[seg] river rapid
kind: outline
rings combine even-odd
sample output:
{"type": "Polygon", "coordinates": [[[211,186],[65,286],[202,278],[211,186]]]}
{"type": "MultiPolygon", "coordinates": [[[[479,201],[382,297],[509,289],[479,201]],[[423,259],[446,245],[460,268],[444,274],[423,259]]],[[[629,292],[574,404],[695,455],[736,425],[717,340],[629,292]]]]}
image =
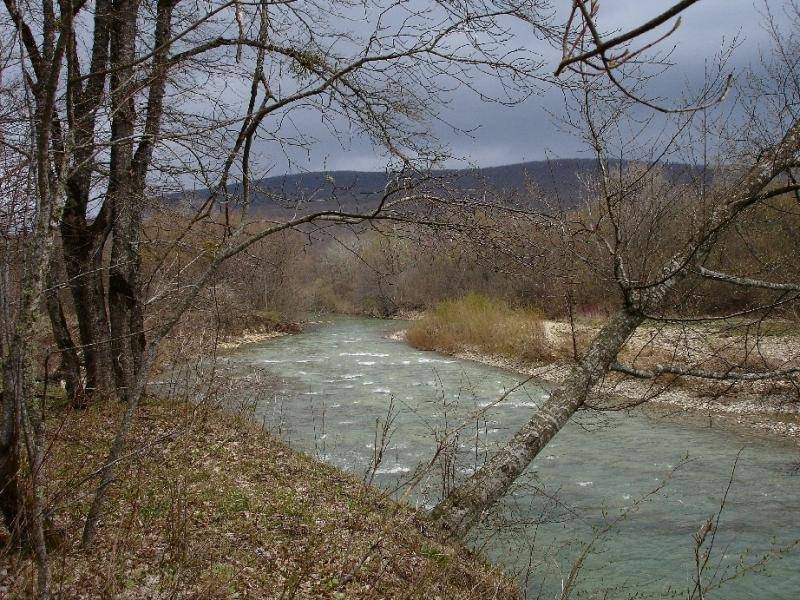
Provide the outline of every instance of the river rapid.
{"type": "MultiPolygon", "coordinates": [[[[724,431],[658,420],[640,413],[581,412],[540,454],[498,512],[470,541],[516,576],[530,597],[554,598],[588,542],[593,544],[577,576],[579,597],[667,597],[686,598],[696,571],[693,536],[711,516],[716,517],[727,488],[728,492],[703,580],[706,585],[730,579],[706,598],[800,598],[800,546],[792,546],[800,537],[800,457],[795,447],[724,431]]],[[[374,472],[373,483],[394,491],[430,460],[445,431],[466,422],[452,448],[408,495],[411,502],[423,507],[432,507],[444,487],[472,472],[528,418],[548,393],[546,384],[531,381],[496,406],[487,406],[522,380],[519,375],[488,366],[415,349],[386,336],[406,326],[404,322],[338,316],[309,328],[306,332],[242,348],[229,357],[241,372],[265,372],[274,382],[270,393],[258,395],[256,416],[295,447],[361,476],[367,474],[376,454],[375,443],[386,448],[374,472]],[[382,445],[382,422],[390,418],[389,439],[382,445]],[[483,406],[487,411],[478,418],[469,416],[483,406]]]]}

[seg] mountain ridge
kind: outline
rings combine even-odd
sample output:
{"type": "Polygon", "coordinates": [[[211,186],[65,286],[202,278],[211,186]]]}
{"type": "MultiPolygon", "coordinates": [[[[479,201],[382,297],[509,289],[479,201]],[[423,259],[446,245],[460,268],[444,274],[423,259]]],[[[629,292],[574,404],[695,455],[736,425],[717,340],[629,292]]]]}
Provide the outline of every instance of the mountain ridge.
{"type": "MultiPolygon", "coordinates": [[[[430,181],[424,186],[445,190],[451,194],[488,192],[505,201],[525,202],[531,200],[530,183],[536,187],[536,197],[544,197],[560,206],[569,207],[576,206],[582,197],[584,186],[583,177],[590,177],[598,173],[596,159],[566,158],[512,163],[504,165],[459,169],[436,169],[429,172],[430,181]]],[[[301,202],[342,207],[362,207],[375,201],[382,195],[391,173],[376,171],[342,170],[324,170],[304,173],[286,174],[262,178],[251,182],[251,206],[257,208],[285,208],[301,202]]],[[[669,177],[678,181],[686,179],[697,168],[681,163],[666,164],[669,177]]],[[[232,196],[241,195],[241,184],[230,184],[227,189],[232,196]]],[[[192,198],[200,200],[208,197],[207,189],[189,193],[192,198]]],[[[625,164],[634,164],[633,160],[625,164]]]]}

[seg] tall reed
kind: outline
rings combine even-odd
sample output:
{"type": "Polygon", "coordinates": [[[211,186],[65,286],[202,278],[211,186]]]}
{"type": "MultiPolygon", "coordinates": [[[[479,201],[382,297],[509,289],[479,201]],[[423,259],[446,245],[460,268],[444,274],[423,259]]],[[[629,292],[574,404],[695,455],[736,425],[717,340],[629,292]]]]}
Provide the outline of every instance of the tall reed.
{"type": "Polygon", "coordinates": [[[511,306],[506,301],[472,292],[461,298],[440,302],[421,319],[413,324],[407,332],[407,341],[416,348],[453,353],[466,350],[478,351],[483,353],[534,361],[547,359],[550,353],[542,316],[538,310],[511,306]]]}

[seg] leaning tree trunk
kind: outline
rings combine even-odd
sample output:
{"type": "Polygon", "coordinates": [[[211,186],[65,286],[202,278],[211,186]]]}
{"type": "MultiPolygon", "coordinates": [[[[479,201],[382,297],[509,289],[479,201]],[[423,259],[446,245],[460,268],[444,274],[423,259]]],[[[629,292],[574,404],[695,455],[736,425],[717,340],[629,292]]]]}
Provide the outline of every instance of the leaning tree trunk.
{"type": "Polygon", "coordinates": [[[564,383],[555,389],[537,412],[514,436],[507,445],[496,454],[470,478],[440,502],[433,510],[432,517],[454,536],[461,536],[477,523],[483,512],[497,500],[506,494],[509,488],[537,455],[585,402],[592,388],[606,373],[622,347],[644,319],[639,312],[623,309],[616,313],[606,324],[592,342],[584,357],[571,369],[564,383]]]}
{"type": "Polygon", "coordinates": [[[663,310],[668,293],[707,259],[719,233],[732,224],[739,214],[756,204],[766,200],[779,191],[770,192],[769,187],[775,178],[796,162],[796,156],[800,148],[800,120],[795,120],[775,147],[761,153],[758,159],[745,174],[728,199],[717,206],[708,220],[699,226],[686,250],[676,255],[662,267],[659,279],[650,285],[627,289],[625,307],[614,315],[593,340],[585,357],[573,367],[565,382],[554,391],[545,403],[499,452],[462,484],[457,487],[434,508],[431,516],[455,536],[461,536],[477,523],[484,511],[505,494],[530,463],[579,408],[584,404],[591,389],[605,374],[628,338],[645,319],[644,315],[663,310]]]}

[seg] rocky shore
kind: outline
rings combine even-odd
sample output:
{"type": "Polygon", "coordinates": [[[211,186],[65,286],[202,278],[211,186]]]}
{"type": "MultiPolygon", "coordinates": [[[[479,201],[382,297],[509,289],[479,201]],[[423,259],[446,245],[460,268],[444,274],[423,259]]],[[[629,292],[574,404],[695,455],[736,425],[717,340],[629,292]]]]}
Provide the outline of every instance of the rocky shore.
{"type": "MultiPolygon", "coordinates": [[[[783,441],[800,446],[800,402],[788,392],[782,393],[757,384],[742,385],[731,391],[726,384],[691,381],[674,378],[668,381],[634,379],[611,372],[604,382],[594,392],[594,404],[601,408],[622,410],[635,409],[643,411],[654,419],[663,419],[719,428],[783,441]]],[[[565,361],[532,363],[503,356],[485,354],[476,349],[465,349],[450,355],[526,375],[532,375],[546,383],[559,384],[565,379],[571,365],[565,361]]],[[[405,342],[405,330],[390,335],[392,339],[405,342]]]]}
{"type": "Polygon", "coordinates": [[[277,327],[259,328],[252,330],[245,330],[238,334],[225,337],[217,346],[222,350],[229,351],[245,345],[263,342],[269,339],[281,337],[302,332],[302,324],[291,322],[289,323],[280,323],[277,327]]]}
{"type": "Polygon", "coordinates": [[[219,348],[223,350],[230,350],[238,348],[244,345],[262,342],[268,339],[286,336],[290,332],[282,331],[252,332],[246,331],[240,335],[230,339],[223,341],[218,344],[219,348]]]}

